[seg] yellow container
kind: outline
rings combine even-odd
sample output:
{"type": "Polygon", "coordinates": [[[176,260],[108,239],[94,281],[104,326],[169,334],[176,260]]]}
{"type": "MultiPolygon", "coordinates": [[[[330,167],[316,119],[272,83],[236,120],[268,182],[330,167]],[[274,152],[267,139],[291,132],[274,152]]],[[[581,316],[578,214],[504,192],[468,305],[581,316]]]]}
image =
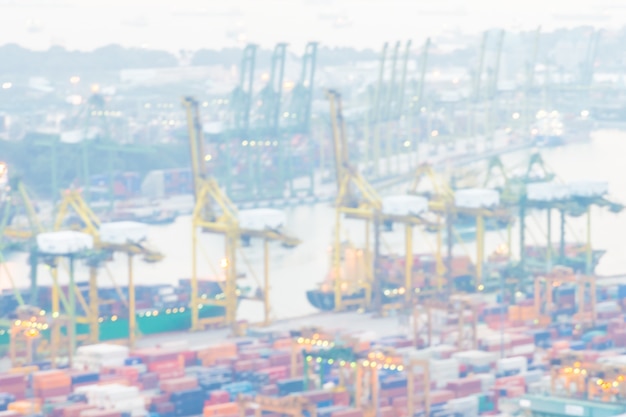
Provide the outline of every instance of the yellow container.
{"type": "Polygon", "coordinates": [[[7,372],[14,374],[18,374],[29,375],[40,370],[37,366],[26,366],[24,367],[20,367],[12,368],[7,372]]]}

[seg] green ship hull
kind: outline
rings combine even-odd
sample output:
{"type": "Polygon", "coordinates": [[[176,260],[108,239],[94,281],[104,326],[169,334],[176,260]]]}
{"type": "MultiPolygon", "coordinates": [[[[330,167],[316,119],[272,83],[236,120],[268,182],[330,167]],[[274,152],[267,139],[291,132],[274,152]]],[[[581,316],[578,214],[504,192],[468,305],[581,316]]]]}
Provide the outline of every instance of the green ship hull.
{"type": "MultiPolygon", "coordinates": [[[[183,311],[171,312],[173,311],[160,312],[156,315],[141,313],[137,315],[137,326],[140,334],[145,336],[173,332],[177,332],[188,331],[191,327],[191,309],[182,309],[183,311]]],[[[103,342],[122,339],[127,339],[129,336],[129,320],[126,318],[119,318],[115,320],[109,319],[100,323],[99,328],[99,340],[103,342]]],[[[199,310],[200,318],[215,318],[224,316],[224,308],[219,306],[211,306],[207,305],[199,310]]],[[[10,342],[9,333],[6,328],[0,328],[0,346],[8,346],[10,342]]],[[[88,324],[77,324],[77,335],[80,336],[88,335],[90,329],[88,324]]],[[[44,331],[44,338],[49,339],[49,331],[44,331]]]]}

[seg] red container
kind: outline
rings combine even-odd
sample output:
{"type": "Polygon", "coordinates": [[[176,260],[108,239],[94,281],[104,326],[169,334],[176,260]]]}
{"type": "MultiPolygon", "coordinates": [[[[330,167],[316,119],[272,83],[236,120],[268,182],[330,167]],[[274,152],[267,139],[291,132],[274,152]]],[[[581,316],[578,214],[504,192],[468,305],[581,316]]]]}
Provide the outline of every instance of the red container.
{"type": "Polygon", "coordinates": [[[237,358],[235,357],[224,357],[220,358],[216,358],[214,364],[220,366],[218,365],[223,365],[231,367],[237,362],[237,358]]]}
{"type": "Polygon", "coordinates": [[[212,404],[221,404],[230,402],[230,395],[227,391],[218,390],[210,392],[210,400],[212,404]]]}
{"type": "Polygon", "coordinates": [[[250,371],[254,370],[254,360],[239,360],[234,364],[233,368],[235,372],[243,372],[250,371]]]}
{"type": "Polygon", "coordinates": [[[17,385],[26,384],[26,380],[24,375],[16,374],[10,374],[4,373],[0,375],[0,388],[11,387],[17,385]]]}
{"type": "Polygon", "coordinates": [[[179,352],[166,351],[161,349],[151,348],[149,349],[142,349],[134,351],[131,356],[141,358],[142,363],[149,365],[155,362],[161,362],[178,361],[179,352]]]}
{"type": "Polygon", "coordinates": [[[312,391],[306,391],[301,394],[300,395],[311,403],[317,403],[321,402],[330,401],[334,402],[334,398],[333,393],[325,390],[316,390],[312,391]]]}
{"type": "Polygon", "coordinates": [[[389,406],[381,406],[379,412],[379,416],[382,417],[396,417],[396,415],[393,407],[389,406]]]}
{"type": "Polygon", "coordinates": [[[408,387],[404,386],[402,387],[387,389],[381,389],[380,392],[380,397],[387,398],[393,398],[407,395],[407,388],[408,387]]]}
{"type": "Polygon", "coordinates": [[[495,388],[500,389],[512,387],[525,387],[525,380],[523,376],[516,375],[516,376],[505,377],[496,379],[495,384],[495,388]]]}
{"type": "Polygon", "coordinates": [[[189,390],[198,387],[198,382],[196,377],[182,377],[184,378],[168,379],[170,380],[161,381],[160,386],[161,390],[165,393],[169,393],[189,390]]]}
{"type": "Polygon", "coordinates": [[[262,369],[271,368],[270,362],[268,359],[260,358],[261,359],[257,359],[253,360],[254,364],[254,369],[262,369]]]}
{"type": "Polygon", "coordinates": [[[448,390],[435,390],[430,392],[431,404],[438,404],[445,403],[455,398],[455,393],[452,392],[448,390]]]}
{"type": "Polygon", "coordinates": [[[291,364],[291,354],[289,353],[279,353],[281,354],[276,354],[269,357],[269,359],[271,366],[287,366],[291,364]]]}
{"type": "Polygon", "coordinates": [[[163,361],[153,362],[148,365],[148,372],[154,372],[158,373],[171,371],[178,370],[182,368],[181,363],[178,359],[163,361]]]}
{"type": "Polygon", "coordinates": [[[185,375],[185,373],[184,369],[177,369],[179,370],[174,370],[157,373],[159,381],[163,381],[168,379],[172,379],[181,378],[185,375]]]}
{"type": "Polygon", "coordinates": [[[173,403],[169,402],[165,402],[163,403],[155,404],[153,408],[155,412],[161,415],[168,414],[173,414],[175,411],[175,406],[173,403]]]}
{"type": "Polygon", "coordinates": [[[34,392],[35,397],[46,399],[53,397],[68,396],[72,391],[72,386],[65,386],[67,387],[62,387],[43,389],[35,389],[34,392]]]}
{"type": "Polygon", "coordinates": [[[342,392],[337,392],[333,393],[333,404],[337,406],[349,406],[350,402],[350,396],[349,392],[345,391],[340,391],[342,392]]]}
{"type": "Polygon", "coordinates": [[[242,360],[248,360],[259,359],[261,354],[257,351],[251,351],[245,352],[247,351],[243,351],[239,353],[239,359],[242,360]]]}

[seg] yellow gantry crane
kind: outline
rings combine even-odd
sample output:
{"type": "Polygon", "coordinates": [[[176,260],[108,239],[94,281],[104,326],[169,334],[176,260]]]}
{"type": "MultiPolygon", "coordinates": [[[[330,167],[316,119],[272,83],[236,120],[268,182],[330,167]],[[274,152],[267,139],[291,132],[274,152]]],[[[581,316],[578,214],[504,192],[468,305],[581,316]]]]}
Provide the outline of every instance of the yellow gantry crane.
{"type": "MultiPolygon", "coordinates": [[[[422,164],[416,171],[413,182],[408,191],[409,194],[416,195],[422,195],[423,193],[418,192],[418,188],[424,177],[429,178],[433,186],[433,192],[428,195],[429,199],[429,210],[445,218],[446,224],[448,228],[448,237],[449,245],[451,245],[453,222],[454,217],[460,214],[474,217],[476,221],[476,238],[477,248],[475,269],[476,285],[477,290],[481,290],[485,287],[482,283],[483,279],[484,246],[485,226],[485,218],[494,218],[501,221],[505,221],[510,225],[512,221],[512,217],[508,210],[504,209],[499,206],[493,208],[475,207],[462,207],[456,204],[456,194],[446,182],[438,176],[433,167],[429,164],[422,164]]],[[[438,233],[438,243],[441,244],[441,237],[438,233]]],[[[450,249],[448,254],[450,257],[450,249]]],[[[444,271],[443,267],[440,271],[444,271]]]]}
{"type": "Polygon", "coordinates": [[[406,214],[392,214],[383,212],[383,200],[374,189],[350,162],[341,97],[340,93],[335,90],[327,90],[327,96],[330,106],[330,115],[333,137],[337,191],[335,203],[335,224],[333,254],[333,261],[335,310],[339,311],[351,306],[365,308],[371,305],[372,295],[376,296],[376,309],[381,311],[380,289],[376,289],[378,283],[370,253],[370,226],[374,224],[374,263],[379,255],[378,251],[380,227],[381,222],[402,223],[406,226],[405,243],[405,273],[404,294],[406,307],[410,306],[413,298],[412,265],[413,261],[412,228],[417,225],[429,224],[417,213],[412,213],[410,208],[406,208],[406,214]],[[365,220],[365,252],[366,256],[365,279],[354,282],[342,277],[341,264],[341,216],[365,220]],[[346,290],[353,293],[364,292],[364,298],[342,298],[346,290]]]}
{"type": "MultiPolygon", "coordinates": [[[[133,348],[138,331],[136,321],[135,294],[133,267],[133,257],[140,256],[147,262],[157,262],[165,258],[163,254],[147,247],[141,242],[126,241],[128,242],[108,242],[101,239],[100,228],[103,224],[99,218],[91,209],[84,199],[80,190],[72,189],[63,192],[54,225],[54,230],[59,231],[66,227],[69,215],[73,212],[77,217],[74,223],[70,223],[69,227],[93,236],[95,249],[106,254],[116,252],[125,253],[128,258],[128,298],[125,304],[128,309],[129,319],[129,345],[133,348]]],[[[88,340],[93,343],[99,342],[99,304],[97,274],[98,256],[94,257],[95,262],[90,262],[89,295],[89,304],[85,300],[81,293],[75,288],[76,297],[86,313],[86,317],[80,318],[78,322],[89,323],[90,329],[88,340]]],[[[57,288],[58,284],[56,269],[57,262],[53,263],[53,278],[54,282],[52,302],[53,311],[59,312],[59,296],[63,301],[63,296],[57,288]]],[[[123,301],[125,297],[114,282],[117,291],[123,301]]],[[[53,336],[53,340],[58,341],[53,336]]]]}
{"type": "Polygon", "coordinates": [[[269,324],[271,308],[269,294],[269,241],[281,241],[285,247],[295,247],[301,242],[296,238],[285,234],[279,230],[269,228],[253,229],[241,227],[238,209],[220,187],[216,180],[209,175],[206,169],[203,132],[198,103],[193,97],[183,97],[182,103],[186,111],[189,134],[190,152],[194,183],[195,204],[192,216],[192,267],[191,290],[192,330],[196,331],[216,322],[214,318],[201,319],[199,312],[202,305],[217,305],[225,308],[225,315],[217,321],[228,326],[234,326],[237,319],[236,315],[239,298],[237,286],[236,251],[242,238],[261,238],[264,242],[264,286],[261,299],[264,305],[264,324],[269,324]],[[222,263],[225,274],[223,286],[224,298],[212,300],[199,297],[197,265],[198,237],[198,230],[224,235],[225,244],[225,257],[222,263]]]}

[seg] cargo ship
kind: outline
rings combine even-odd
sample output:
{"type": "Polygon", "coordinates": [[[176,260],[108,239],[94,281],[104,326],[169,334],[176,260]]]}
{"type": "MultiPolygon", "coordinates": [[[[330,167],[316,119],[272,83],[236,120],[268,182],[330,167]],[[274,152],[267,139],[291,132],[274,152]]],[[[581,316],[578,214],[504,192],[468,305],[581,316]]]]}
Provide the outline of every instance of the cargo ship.
{"type": "MultiPolygon", "coordinates": [[[[405,256],[385,255],[380,257],[376,278],[380,280],[381,301],[385,304],[397,302],[405,296],[405,256]]],[[[342,289],[343,294],[342,299],[348,302],[365,298],[365,291],[356,283],[366,280],[365,275],[366,268],[365,261],[368,257],[363,250],[345,245],[342,249],[342,275],[344,282],[342,289]]],[[[420,295],[425,295],[434,291],[438,284],[436,277],[437,261],[435,256],[431,254],[415,254],[413,258],[412,276],[413,286],[420,295]]],[[[335,309],[334,279],[335,274],[333,270],[327,274],[324,281],[319,284],[317,288],[306,291],[307,299],[312,306],[321,311],[331,311],[335,309]]],[[[454,256],[446,263],[455,286],[459,290],[467,290],[472,284],[475,271],[470,258],[466,256],[454,256]]]]}
{"type": "MultiPolygon", "coordinates": [[[[190,330],[191,326],[191,310],[189,306],[191,283],[190,279],[181,279],[177,286],[167,285],[139,285],[135,287],[137,326],[140,334],[147,335],[190,330]]],[[[118,340],[128,338],[128,312],[118,290],[125,300],[128,293],[127,287],[117,288],[99,288],[98,293],[100,308],[100,324],[99,329],[100,341],[118,340]]],[[[31,289],[22,291],[22,298],[45,311],[51,311],[51,287],[39,286],[33,298],[31,289]]],[[[201,298],[218,300],[224,296],[219,280],[199,280],[199,292],[201,298]]],[[[14,318],[13,313],[19,305],[13,291],[0,294],[1,316],[9,319],[14,318]]],[[[204,304],[199,311],[200,318],[216,318],[224,315],[224,307],[204,304]]],[[[78,337],[88,335],[90,330],[87,323],[77,323],[77,333],[78,337]]],[[[86,302],[89,303],[89,290],[87,284],[79,283],[79,289],[86,302]]],[[[9,343],[7,328],[0,329],[0,345],[5,345],[9,343]]],[[[77,303],[77,313],[80,317],[85,313],[77,303]]],[[[67,286],[62,290],[67,293],[67,286]]]]}
{"type": "MultiPolygon", "coordinates": [[[[454,256],[449,259],[443,258],[444,264],[449,271],[448,275],[452,281],[453,291],[469,293],[480,291],[490,292],[501,289],[501,276],[508,278],[514,276],[511,261],[507,249],[499,248],[486,259],[483,265],[483,278],[481,287],[477,288],[475,278],[476,269],[469,256],[454,256]]],[[[404,297],[405,287],[405,256],[381,256],[376,277],[381,283],[381,299],[384,304],[396,302],[404,297]]],[[[342,299],[348,304],[353,301],[365,298],[365,291],[356,282],[365,280],[365,260],[364,251],[349,246],[342,248],[342,276],[344,280],[342,287],[342,299]]],[[[412,278],[416,294],[423,296],[434,293],[437,288],[437,260],[433,254],[417,254],[413,256],[412,278]]],[[[331,270],[317,288],[307,291],[307,300],[315,308],[322,311],[333,311],[335,307],[334,280],[335,273],[331,270]]],[[[559,262],[558,257],[559,248],[554,246],[552,266],[560,265],[572,268],[574,271],[584,273],[586,269],[586,253],[584,244],[567,244],[565,248],[565,258],[559,262]]],[[[546,246],[527,246],[525,252],[526,257],[525,266],[526,273],[544,273],[547,269],[546,246]]],[[[605,252],[604,250],[593,250],[591,269],[593,272],[605,252]]]]}

